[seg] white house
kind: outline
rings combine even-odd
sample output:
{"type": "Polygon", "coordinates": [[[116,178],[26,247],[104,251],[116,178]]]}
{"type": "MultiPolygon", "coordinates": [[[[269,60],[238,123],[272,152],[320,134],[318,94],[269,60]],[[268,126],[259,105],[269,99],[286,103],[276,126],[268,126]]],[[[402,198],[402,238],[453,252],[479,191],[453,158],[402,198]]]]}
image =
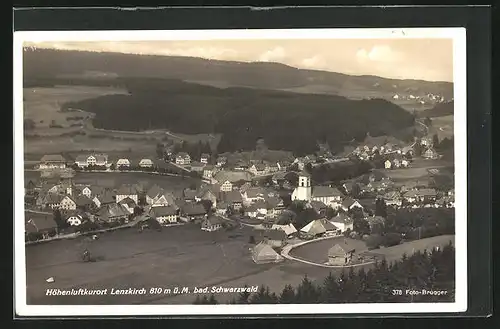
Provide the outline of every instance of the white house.
{"type": "Polygon", "coordinates": [[[330,222],[334,225],[342,232],[344,232],[349,229],[352,231],[353,229],[353,219],[348,216],[344,213],[339,213],[339,214],[331,219],[330,218],[330,222]]]}
{"type": "Polygon", "coordinates": [[[386,160],[384,163],[385,170],[386,169],[390,169],[392,166],[392,164],[390,160],[386,160]]]}
{"type": "Polygon", "coordinates": [[[228,192],[232,191],[233,188],[233,184],[228,180],[227,180],[222,184],[220,186],[220,191],[223,192],[228,192]]]}
{"type": "Polygon", "coordinates": [[[256,176],[259,176],[266,175],[269,171],[268,165],[260,163],[262,164],[254,164],[249,168],[249,172],[256,176]]]}
{"type": "Polygon", "coordinates": [[[203,168],[203,178],[205,179],[209,179],[210,181],[214,175],[214,167],[210,165],[208,165],[203,168]]]}
{"type": "Polygon", "coordinates": [[[118,159],[116,163],[116,167],[117,169],[122,168],[129,168],[131,164],[129,159],[123,158],[119,159],[118,159]]]}
{"type": "Polygon", "coordinates": [[[191,158],[189,154],[185,152],[181,152],[177,154],[176,159],[175,161],[177,165],[189,165],[191,162],[191,158]]]}
{"type": "Polygon", "coordinates": [[[90,166],[99,166],[104,167],[108,165],[108,156],[105,154],[93,154],[91,155],[83,155],[79,156],[75,159],[75,163],[78,167],[83,168],[90,166]]]}
{"type": "Polygon", "coordinates": [[[154,166],[154,164],[152,160],[147,158],[143,158],[145,159],[141,159],[139,163],[139,167],[144,168],[150,168],[154,166]]]}
{"type": "Polygon", "coordinates": [[[401,166],[406,168],[407,167],[409,166],[409,161],[405,159],[401,160],[401,166]]]}
{"type": "Polygon", "coordinates": [[[222,166],[226,165],[227,161],[227,158],[222,156],[218,157],[216,164],[218,167],[222,167],[222,166]]]}
{"type": "Polygon", "coordinates": [[[76,206],[76,202],[73,199],[73,198],[67,195],[61,200],[60,205],[60,209],[69,210],[76,210],[77,204],[76,206]]]}
{"type": "Polygon", "coordinates": [[[67,223],[71,226],[78,226],[82,224],[83,220],[82,216],[78,214],[72,213],[73,214],[69,214],[66,220],[67,223]]]}
{"type": "Polygon", "coordinates": [[[342,202],[341,207],[344,211],[349,211],[354,209],[355,208],[363,209],[363,206],[356,200],[349,197],[342,202]]]}
{"type": "Polygon", "coordinates": [[[213,216],[212,216],[202,221],[201,230],[208,231],[210,232],[220,230],[222,227],[222,221],[219,217],[213,216]]]}
{"type": "Polygon", "coordinates": [[[93,197],[92,196],[92,189],[91,191],[90,187],[86,186],[82,189],[81,194],[89,198],[93,197]]]}
{"type": "Polygon", "coordinates": [[[165,207],[169,206],[176,207],[175,202],[175,200],[172,194],[163,192],[158,197],[151,205],[152,208],[157,207],[165,207]]]}
{"type": "Polygon", "coordinates": [[[127,198],[121,200],[119,203],[121,205],[131,214],[135,213],[134,212],[134,210],[137,204],[136,205],[135,201],[130,198],[127,197],[127,198]]]}

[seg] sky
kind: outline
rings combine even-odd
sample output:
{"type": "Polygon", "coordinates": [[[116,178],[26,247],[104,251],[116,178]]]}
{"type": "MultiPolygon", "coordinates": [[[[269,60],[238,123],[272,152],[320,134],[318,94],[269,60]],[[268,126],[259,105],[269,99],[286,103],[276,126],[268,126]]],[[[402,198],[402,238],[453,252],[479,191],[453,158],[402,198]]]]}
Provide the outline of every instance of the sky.
{"type": "Polygon", "coordinates": [[[402,39],[392,38],[390,39],[333,39],[299,40],[295,39],[277,40],[230,40],[148,41],[57,41],[53,42],[39,41],[35,43],[25,43],[26,46],[57,49],[118,52],[123,53],[146,54],[198,57],[210,59],[239,61],[246,62],[277,62],[300,68],[329,71],[355,75],[374,75],[388,78],[403,79],[415,79],[431,81],[442,81],[453,82],[453,39],[422,38],[418,39],[402,39]]]}

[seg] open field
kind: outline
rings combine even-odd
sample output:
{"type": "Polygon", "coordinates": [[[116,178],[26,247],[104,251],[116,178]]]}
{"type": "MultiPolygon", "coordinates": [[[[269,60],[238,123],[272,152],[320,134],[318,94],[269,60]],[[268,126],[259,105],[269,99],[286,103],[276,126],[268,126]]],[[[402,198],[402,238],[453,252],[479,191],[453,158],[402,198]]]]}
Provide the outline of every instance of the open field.
{"type": "MultiPolygon", "coordinates": [[[[193,185],[198,185],[199,181],[195,179],[187,177],[183,178],[181,177],[158,175],[143,173],[121,173],[117,172],[105,173],[82,173],[78,172],[72,180],[77,184],[92,184],[109,187],[118,187],[122,184],[127,184],[144,183],[147,187],[156,184],[168,191],[178,191],[193,185]]],[[[38,180],[40,177],[40,173],[35,171],[25,171],[25,181],[32,180],[38,180]]]]}
{"type": "Polygon", "coordinates": [[[339,243],[346,241],[348,245],[355,249],[355,253],[358,254],[367,250],[366,244],[362,241],[343,237],[339,237],[337,238],[327,239],[309,243],[297,247],[292,249],[290,253],[291,256],[309,261],[315,263],[322,264],[328,261],[328,250],[332,247],[339,243]]]}
{"type": "MultiPolygon", "coordinates": [[[[46,288],[89,288],[98,289],[125,288],[180,287],[202,287],[216,285],[231,287],[266,284],[278,291],[287,283],[297,285],[306,273],[313,278],[321,279],[329,273],[325,269],[293,263],[269,264],[260,265],[254,264],[249,253],[247,229],[241,228],[242,237],[230,238],[230,232],[203,232],[196,225],[188,225],[166,228],[162,232],[150,231],[139,233],[132,228],[101,235],[100,239],[90,242],[81,237],[70,240],[55,241],[26,248],[27,270],[27,302],[35,304],[87,304],[192,303],[196,295],[167,296],[163,295],[129,296],[44,296],[46,288]],[[84,263],[80,261],[80,254],[85,248],[89,248],[92,254],[99,260],[92,263],[84,263]],[[44,280],[50,276],[54,276],[55,282],[51,284],[44,280]]],[[[224,300],[225,295],[217,295],[218,300],[224,300]]]]}
{"type": "MultiPolygon", "coordinates": [[[[381,257],[385,257],[387,261],[395,261],[400,259],[405,253],[409,255],[418,250],[429,250],[438,246],[443,246],[447,244],[451,241],[454,243],[454,235],[445,235],[410,241],[396,246],[369,251],[368,250],[364,242],[360,240],[346,239],[349,245],[354,249],[356,254],[362,253],[366,255],[371,255],[381,257]]],[[[289,255],[313,262],[322,264],[328,260],[328,250],[338,242],[344,241],[344,237],[340,237],[337,239],[328,239],[310,243],[294,248],[289,255]]]]}
{"type": "Polygon", "coordinates": [[[429,169],[451,167],[453,167],[454,164],[449,161],[441,160],[440,159],[434,160],[429,159],[417,158],[411,164],[409,168],[393,169],[378,169],[378,171],[382,173],[386,176],[396,181],[403,180],[422,179],[429,178],[429,169]]]}
{"type": "Polygon", "coordinates": [[[52,130],[55,132],[62,132],[61,128],[50,129],[49,126],[53,119],[56,124],[66,127],[71,123],[79,121],[67,121],[67,117],[82,116],[87,117],[92,114],[78,111],[76,112],[59,112],[61,105],[70,101],[77,101],[112,94],[127,94],[125,90],[115,88],[105,87],[75,86],[58,86],[51,88],[24,88],[23,96],[24,100],[24,119],[30,119],[34,120],[36,126],[34,132],[48,133],[48,130],[52,130]]]}
{"type": "Polygon", "coordinates": [[[410,255],[418,250],[422,251],[425,250],[429,251],[436,247],[442,247],[446,245],[451,241],[454,246],[455,240],[455,235],[443,235],[417,240],[411,241],[398,245],[386,248],[382,248],[368,252],[367,254],[377,255],[385,257],[387,261],[393,261],[401,259],[403,254],[410,255]]]}
{"type": "Polygon", "coordinates": [[[432,126],[430,127],[430,131],[429,133],[433,135],[437,134],[439,138],[439,140],[441,140],[445,138],[450,138],[454,136],[454,116],[452,115],[448,115],[450,116],[434,117],[432,119],[432,126]]]}

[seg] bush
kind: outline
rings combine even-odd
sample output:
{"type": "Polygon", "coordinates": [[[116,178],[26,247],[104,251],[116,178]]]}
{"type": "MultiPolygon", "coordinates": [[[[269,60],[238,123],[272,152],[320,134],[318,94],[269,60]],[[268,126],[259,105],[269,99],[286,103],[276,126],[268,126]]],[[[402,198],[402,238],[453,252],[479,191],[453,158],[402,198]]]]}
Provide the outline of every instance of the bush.
{"type": "Polygon", "coordinates": [[[381,244],[386,247],[389,247],[394,246],[400,244],[401,240],[401,235],[397,233],[388,233],[383,236],[382,242],[381,244]]]}
{"type": "Polygon", "coordinates": [[[366,244],[369,250],[376,249],[377,249],[381,246],[383,242],[383,238],[381,235],[375,234],[373,235],[372,235],[366,240],[366,244]]]}

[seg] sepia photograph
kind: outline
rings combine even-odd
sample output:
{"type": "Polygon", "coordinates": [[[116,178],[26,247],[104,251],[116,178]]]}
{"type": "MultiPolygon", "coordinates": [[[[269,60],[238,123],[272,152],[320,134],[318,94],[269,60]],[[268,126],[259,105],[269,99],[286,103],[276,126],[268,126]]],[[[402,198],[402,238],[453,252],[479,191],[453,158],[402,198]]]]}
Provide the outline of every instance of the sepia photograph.
{"type": "Polygon", "coordinates": [[[458,312],[467,310],[467,164],[465,28],[412,28],[392,29],[93,31],[14,32],[15,228],[15,311],[21,315],[258,314],[316,314],[458,312]]]}

